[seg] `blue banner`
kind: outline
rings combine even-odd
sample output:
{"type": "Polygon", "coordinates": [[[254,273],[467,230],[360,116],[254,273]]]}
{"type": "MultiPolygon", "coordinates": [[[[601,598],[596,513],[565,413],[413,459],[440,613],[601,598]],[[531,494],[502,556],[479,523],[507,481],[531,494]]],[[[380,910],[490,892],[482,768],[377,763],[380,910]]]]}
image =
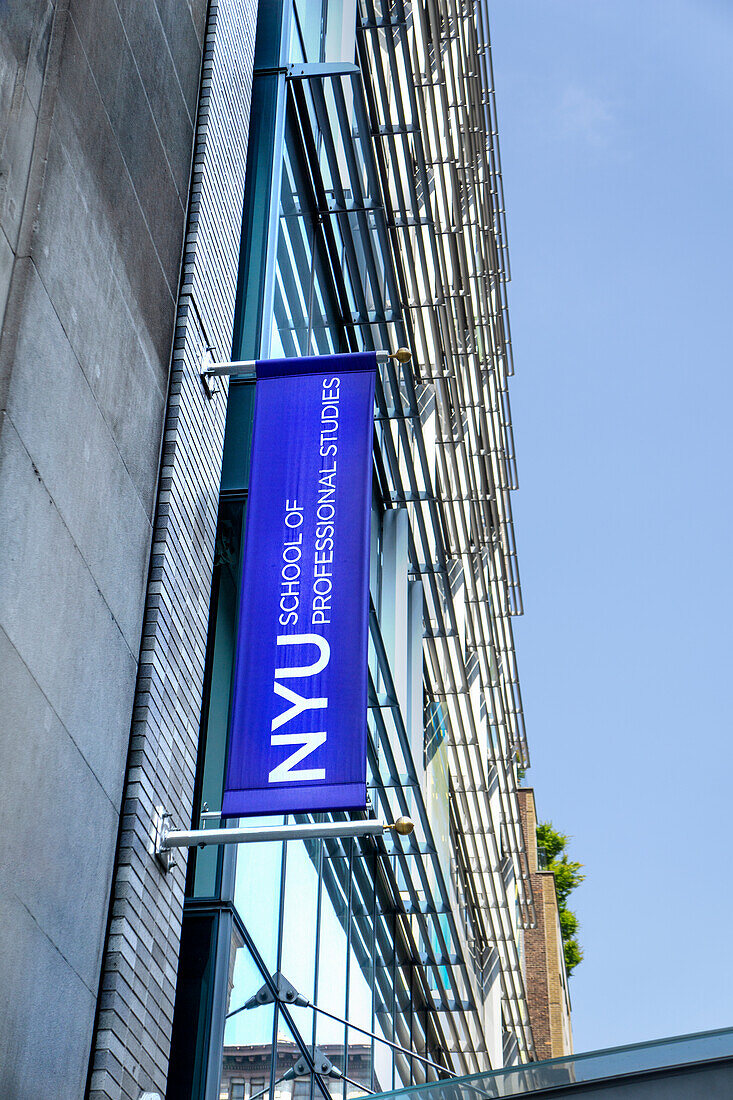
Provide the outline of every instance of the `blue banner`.
{"type": "Polygon", "coordinates": [[[376,354],[368,353],[258,362],[249,493],[223,816],[361,809],[366,805],[366,742],[369,569],[373,414],[376,354]]]}

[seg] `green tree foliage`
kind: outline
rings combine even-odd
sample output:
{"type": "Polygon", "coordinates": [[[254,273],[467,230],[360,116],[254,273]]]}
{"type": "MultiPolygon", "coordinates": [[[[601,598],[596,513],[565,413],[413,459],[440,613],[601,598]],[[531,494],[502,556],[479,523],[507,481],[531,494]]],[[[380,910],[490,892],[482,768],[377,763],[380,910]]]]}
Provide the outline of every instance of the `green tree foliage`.
{"type": "Polygon", "coordinates": [[[567,941],[575,936],[579,928],[579,922],[577,916],[571,911],[567,909],[562,909],[559,914],[560,923],[563,941],[567,941]]]}
{"type": "Polygon", "coordinates": [[[576,939],[571,939],[564,942],[564,954],[567,973],[570,975],[574,969],[583,959],[583,952],[576,939]]]}
{"type": "Polygon", "coordinates": [[[553,861],[565,848],[569,840],[569,836],[558,832],[554,828],[551,823],[541,823],[537,825],[537,846],[543,850],[548,861],[553,861]]]}
{"type": "Polygon", "coordinates": [[[585,875],[581,872],[582,865],[578,862],[569,860],[567,856],[563,854],[559,859],[548,860],[548,869],[554,871],[559,907],[564,909],[570,893],[585,879],[585,875]]]}
{"type": "Polygon", "coordinates": [[[554,873],[558,902],[558,910],[567,972],[569,976],[583,958],[583,952],[576,937],[580,926],[576,915],[566,907],[570,893],[587,877],[582,872],[582,864],[569,859],[565,853],[565,849],[570,839],[568,835],[558,832],[551,823],[542,823],[537,825],[537,838],[538,848],[544,852],[548,869],[554,873]]]}

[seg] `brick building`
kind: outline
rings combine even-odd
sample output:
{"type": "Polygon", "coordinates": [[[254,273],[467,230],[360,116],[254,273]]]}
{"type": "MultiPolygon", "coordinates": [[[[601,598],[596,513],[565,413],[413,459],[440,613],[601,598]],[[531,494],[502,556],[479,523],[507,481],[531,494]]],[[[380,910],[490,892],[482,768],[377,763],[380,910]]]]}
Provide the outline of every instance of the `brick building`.
{"type": "Polygon", "coordinates": [[[529,1010],[538,1059],[556,1058],[572,1053],[571,1005],[558,912],[558,904],[554,873],[539,866],[536,836],[537,820],[534,791],[530,788],[520,788],[518,792],[536,914],[536,925],[524,931],[524,948],[529,1010]]]}

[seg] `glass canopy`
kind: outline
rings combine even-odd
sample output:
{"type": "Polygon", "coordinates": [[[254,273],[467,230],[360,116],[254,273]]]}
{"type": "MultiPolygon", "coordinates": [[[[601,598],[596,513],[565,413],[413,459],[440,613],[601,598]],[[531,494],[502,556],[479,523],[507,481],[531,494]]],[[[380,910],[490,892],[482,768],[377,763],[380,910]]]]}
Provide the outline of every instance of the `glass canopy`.
{"type": "MultiPolygon", "coordinates": [[[[630,1083],[650,1074],[658,1075],[660,1071],[723,1066],[725,1075],[729,1075],[731,1092],[724,1095],[733,1095],[733,1029],[724,1029],[603,1050],[441,1081],[380,1094],[379,1097],[395,1097],[401,1100],[485,1100],[559,1091],[560,1095],[574,1093],[574,1087],[618,1081],[619,1088],[623,1079],[630,1083]]],[[[692,1089],[665,1089],[665,1097],[699,1096],[699,1086],[691,1083],[692,1089]]],[[[579,1090],[588,1096],[588,1088],[579,1090]]],[[[603,1093],[610,1098],[617,1093],[603,1093]]]]}

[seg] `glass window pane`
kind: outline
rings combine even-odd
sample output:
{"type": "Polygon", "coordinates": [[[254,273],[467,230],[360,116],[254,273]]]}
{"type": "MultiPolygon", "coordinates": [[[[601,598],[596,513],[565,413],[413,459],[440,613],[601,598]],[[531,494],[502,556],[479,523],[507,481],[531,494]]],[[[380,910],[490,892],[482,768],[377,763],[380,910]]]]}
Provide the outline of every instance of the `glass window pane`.
{"type": "MultiPolygon", "coordinates": [[[[323,882],[319,936],[318,975],[316,1004],[339,1018],[338,1022],[319,1014],[316,1023],[317,1044],[339,1069],[344,1070],[345,1023],[346,1003],[347,935],[349,884],[349,861],[340,842],[324,842],[323,867],[323,882]]],[[[340,1090],[335,1085],[331,1089],[332,1096],[340,1095],[340,1090]]],[[[354,842],[348,841],[347,846],[354,842]]]]}
{"type": "MultiPolygon", "coordinates": [[[[305,56],[306,61],[317,62],[321,60],[321,47],[323,12],[323,0],[295,0],[297,46],[305,56]]],[[[297,51],[294,49],[291,55],[291,60],[298,60],[297,51]]]]}
{"type": "MultiPolygon", "coordinates": [[[[304,842],[292,841],[287,846],[281,963],[280,969],[289,982],[310,1001],[315,1001],[316,933],[318,925],[318,896],[321,841],[304,842]]],[[[290,1007],[296,1025],[310,1044],[312,1038],[314,1012],[309,1008],[290,1007]]]]}
{"type": "MultiPolygon", "coordinates": [[[[278,968],[278,943],[282,850],[282,842],[260,842],[237,846],[234,898],[236,908],[266,966],[274,973],[278,968]]],[[[283,816],[268,818],[257,818],[256,823],[261,826],[282,824],[283,816]]],[[[239,819],[240,825],[253,824],[251,819],[239,819]]]]}
{"type": "MultiPolygon", "coordinates": [[[[271,1053],[274,1022],[274,1005],[268,1004],[237,1012],[264,984],[264,978],[246,946],[236,935],[233,939],[229,967],[228,1000],[222,1057],[221,1096],[234,1100],[235,1096],[250,1097],[270,1086],[271,1053]],[[242,1091],[231,1092],[235,1088],[242,1091]]],[[[267,1092],[262,1100],[268,1100],[267,1092]]]]}
{"type": "Polygon", "coordinates": [[[250,467],[255,388],[254,382],[232,382],[229,387],[226,428],[222,462],[221,491],[246,491],[248,484],[250,467]]]}
{"type": "MultiPolygon", "coordinates": [[[[374,933],[373,926],[375,858],[372,854],[363,855],[359,846],[354,845],[351,874],[351,914],[348,983],[348,1020],[367,1030],[372,1030],[374,961],[374,933]]],[[[369,1036],[350,1028],[347,1034],[348,1047],[345,1076],[371,1089],[373,1050],[373,1042],[369,1036]]],[[[346,1097],[363,1096],[363,1090],[347,1082],[346,1097]]]]}

